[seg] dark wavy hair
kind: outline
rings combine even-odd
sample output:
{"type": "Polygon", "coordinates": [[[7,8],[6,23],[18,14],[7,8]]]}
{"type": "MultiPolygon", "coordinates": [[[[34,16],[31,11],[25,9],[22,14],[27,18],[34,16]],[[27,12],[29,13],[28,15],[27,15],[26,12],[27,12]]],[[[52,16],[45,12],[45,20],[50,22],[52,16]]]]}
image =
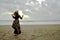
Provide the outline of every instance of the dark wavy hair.
{"type": "Polygon", "coordinates": [[[18,11],[15,11],[14,14],[15,16],[19,16],[19,15],[18,11]]]}

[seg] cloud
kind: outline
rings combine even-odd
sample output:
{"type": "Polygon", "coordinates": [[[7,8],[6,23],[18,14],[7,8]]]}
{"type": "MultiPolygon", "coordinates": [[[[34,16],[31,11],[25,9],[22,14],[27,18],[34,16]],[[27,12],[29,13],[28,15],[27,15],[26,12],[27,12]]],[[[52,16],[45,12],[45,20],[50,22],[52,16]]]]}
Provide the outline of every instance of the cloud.
{"type": "Polygon", "coordinates": [[[35,0],[39,2],[40,5],[43,1],[46,1],[44,0],[35,0]]]}
{"type": "Polygon", "coordinates": [[[37,20],[48,20],[49,19],[49,20],[56,20],[57,19],[57,20],[60,20],[60,14],[59,14],[60,13],[60,1],[56,1],[56,0],[53,2],[53,0],[24,0],[23,2],[22,0],[18,0],[14,2],[14,0],[10,0],[8,1],[7,0],[5,1],[5,0],[3,0],[2,2],[0,1],[0,8],[1,10],[0,10],[0,21],[2,18],[3,20],[5,19],[8,20],[8,19],[12,19],[11,15],[7,14],[7,13],[9,13],[13,11],[18,8],[19,10],[22,10],[23,13],[30,16],[31,18],[29,18],[29,21],[30,19],[34,19],[35,20],[37,19],[37,20]],[[17,2],[15,3],[15,2],[17,2]],[[42,6],[41,5],[42,5],[42,6]],[[40,6],[41,6],[41,7],[40,6]]]}

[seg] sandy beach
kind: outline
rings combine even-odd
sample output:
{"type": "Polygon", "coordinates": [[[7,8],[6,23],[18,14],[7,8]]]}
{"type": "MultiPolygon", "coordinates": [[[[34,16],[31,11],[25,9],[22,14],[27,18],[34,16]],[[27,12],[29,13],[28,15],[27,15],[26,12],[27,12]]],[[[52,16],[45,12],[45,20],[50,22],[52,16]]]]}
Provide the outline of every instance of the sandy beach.
{"type": "Polygon", "coordinates": [[[13,32],[13,28],[9,25],[0,25],[0,40],[60,40],[60,25],[56,24],[58,25],[21,25],[21,29],[22,33],[20,35],[16,36],[14,36],[13,32]]]}

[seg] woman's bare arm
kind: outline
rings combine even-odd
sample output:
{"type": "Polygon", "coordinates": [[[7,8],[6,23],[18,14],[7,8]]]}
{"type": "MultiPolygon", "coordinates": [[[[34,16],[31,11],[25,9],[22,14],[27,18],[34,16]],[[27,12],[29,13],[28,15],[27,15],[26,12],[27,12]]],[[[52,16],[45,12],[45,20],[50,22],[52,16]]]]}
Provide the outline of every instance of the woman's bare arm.
{"type": "Polygon", "coordinates": [[[22,19],[24,15],[22,15],[22,18],[20,15],[20,19],[22,19]]]}
{"type": "Polygon", "coordinates": [[[15,18],[14,14],[12,14],[12,17],[15,18]]]}

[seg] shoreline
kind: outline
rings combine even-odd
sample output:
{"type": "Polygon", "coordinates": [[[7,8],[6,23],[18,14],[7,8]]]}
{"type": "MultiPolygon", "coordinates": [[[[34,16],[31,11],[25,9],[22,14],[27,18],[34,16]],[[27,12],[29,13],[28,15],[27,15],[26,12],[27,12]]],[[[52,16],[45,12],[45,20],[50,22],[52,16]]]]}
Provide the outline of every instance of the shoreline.
{"type": "MultiPolygon", "coordinates": [[[[40,26],[47,25],[45,26],[50,25],[60,25],[60,24],[31,24],[34,25],[42,25],[40,26]]],[[[0,25],[1,26],[12,26],[10,25],[0,25]]],[[[30,23],[28,26],[31,25],[30,23]]],[[[25,25],[27,25],[26,23],[25,25]]],[[[22,24],[21,26],[23,26],[22,24]]]]}

